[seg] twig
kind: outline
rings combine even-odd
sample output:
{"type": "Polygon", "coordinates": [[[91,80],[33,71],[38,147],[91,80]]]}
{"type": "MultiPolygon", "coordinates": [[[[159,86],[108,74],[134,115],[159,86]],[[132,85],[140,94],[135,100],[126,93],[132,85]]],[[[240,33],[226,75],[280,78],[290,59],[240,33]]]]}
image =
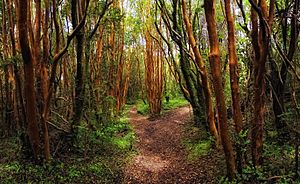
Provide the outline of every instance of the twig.
{"type": "Polygon", "coordinates": [[[52,110],[50,111],[62,119],[65,123],[70,124],[72,124],[67,120],[63,117],[63,116],[56,112],[52,110]]]}
{"type": "Polygon", "coordinates": [[[70,132],[56,125],[49,121],[46,122],[50,125],[51,125],[55,128],[66,133],[70,133],[70,132]]]}
{"type": "Polygon", "coordinates": [[[95,26],[91,32],[90,33],[88,37],[89,40],[93,37],[97,30],[100,25],[100,23],[106,12],[106,11],[113,2],[113,1],[108,2],[108,1],[109,0],[105,1],[105,4],[102,10],[95,26]]]}
{"type": "Polygon", "coordinates": [[[300,81],[300,76],[298,76],[296,68],[292,65],[292,63],[284,53],[280,47],[279,44],[276,39],[275,35],[273,35],[275,46],[276,44],[276,49],[278,50],[279,54],[283,60],[284,60],[285,64],[289,65],[294,73],[296,78],[300,81]]]}
{"type": "Polygon", "coordinates": [[[62,139],[60,139],[53,154],[53,158],[55,156],[61,143],[62,143],[62,139]]]}

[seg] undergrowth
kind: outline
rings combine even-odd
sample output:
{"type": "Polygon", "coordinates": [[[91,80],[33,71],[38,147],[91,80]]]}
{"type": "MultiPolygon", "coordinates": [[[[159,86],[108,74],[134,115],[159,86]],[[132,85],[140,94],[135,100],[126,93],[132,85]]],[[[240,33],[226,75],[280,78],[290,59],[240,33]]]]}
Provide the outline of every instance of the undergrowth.
{"type": "Polygon", "coordinates": [[[202,131],[198,128],[190,125],[188,126],[187,126],[185,131],[186,131],[188,136],[182,141],[182,143],[187,151],[188,155],[188,160],[190,161],[194,161],[202,157],[207,155],[211,152],[212,148],[212,144],[213,144],[212,140],[206,137],[204,137],[202,131]]]}
{"type": "MultiPolygon", "coordinates": [[[[181,107],[185,106],[189,104],[187,100],[182,97],[175,97],[177,98],[172,98],[168,101],[164,100],[162,103],[162,110],[163,112],[180,107],[181,107]]],[[[150,110],[149,109],[149,104],[141,100],[137,102],[137,112],[143,115],[144,115],[148,114],[150,110]]]]}
{"type": "Polygon", "coordinates": [[[211,148],[211,141],[209,140],[201,140],[197,141],[185,141],[183,144],[185,145],[186,149],[188,152],[188,160],[192,161],[195,160],[199,159],[202,156],[206,155],[210,152],[211,148]]]}
{"type": "MultiPolygon", "coordinates": [[[[70,150],[67,152],[55,151],[56,155],[52,159],[50,163],[41,165],[37,165],[33,163],[25,161],[20,155],[21,146],[19,139],[15,137],[13,138],[2,140],[0,144],[0,183],[8,184],[13,183],[119,183],[123,177],[122,168],[124,164],[135,152],[132,146],[135,140],[135,136],[127,118],[114,119],[116,120],[98,126],[96,130],[90,130],[84,122],[81,125],[78,129],[77,141],[74,150],[70,150]]],[[[98,122],[92,122],[96,124],[98,122]]]]}
{"type": "Polygon", "coordinates": [[[264,160],[263,165],[254,167],[251,161],[251,155],[247,154],[248,159],[244,162],[247,164],[243,164],[242,173],[237,174],[237,178],[231,182],[228,181],[228,178],[224,177],[220,178],[220,183],[227,184],[235,184],[239,183],[252,184],[300,184],[300,181],[295,174],[295,150],[291,143],[293,142],[287,142],[283,145],[278,143],[277,138],[277,133],[273,131],[267,131],[267,136],[263,146],[264,148],[263,156],[264,160]]]}

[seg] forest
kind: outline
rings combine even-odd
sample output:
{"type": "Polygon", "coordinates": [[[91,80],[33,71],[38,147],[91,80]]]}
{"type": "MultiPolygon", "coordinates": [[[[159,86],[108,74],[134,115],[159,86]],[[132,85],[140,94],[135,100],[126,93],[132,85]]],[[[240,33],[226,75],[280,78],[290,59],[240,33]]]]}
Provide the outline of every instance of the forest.
{"type": "Polygon", "coordinates": [[[300,0],[0,0],[0,183],[136,183],[197,183],[201,184],[212,183],[271,183],[300,183],[299,158],[300,130],[300,38],[300,0]]]}

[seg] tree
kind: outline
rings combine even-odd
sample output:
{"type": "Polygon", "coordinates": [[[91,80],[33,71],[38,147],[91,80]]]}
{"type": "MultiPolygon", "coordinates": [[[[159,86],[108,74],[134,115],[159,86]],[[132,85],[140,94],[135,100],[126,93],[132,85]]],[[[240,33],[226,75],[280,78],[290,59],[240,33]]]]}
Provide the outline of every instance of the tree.
{"type": "Polygon", "coordinates": [[[19,39],[22,55],[24,67],[24,72],[25,76],[24,80],[24,85],[26,104],[26,115],[27,129],[29,138],[32,148],[34,159],[38,162],[40,158],[40,139],[39,134],[38,123],[36,117],[37,117],[36,108],[36,97],[34,83],[34,68],[33,63],[35,63],[33,55],[30,46],[28,38],[29,37],[28,32],[28,24],[27,26],[28,19],[28,15],[27,11],[30,6],[30,1],[25,1],[18,0],[18,23],[19,39]]]}
{"type": "Polygon", "coordinates": [[[180,1],[176,0],[173,0],[171,4],[167,4],[161,0],[156,0],[156,6],[160,9],[162,18],[168,32],[167,35],[169,35],[178,48],[177,54],[180,56],[178,63],[174,54],[171,50],[172,49],[174,50],[169,40],[164,36],[162,32],[158,31],[164,42],[168,45],[168,49],[170,50],[169,54],[179,80],[178,82],[180,86],[182,92],[184,96],[190,103],[193,109],[194,119],[195,123],[205,131],[207,126],[207,116],[209,116],[205,114],[205,107],[203,91],[200,72],[197,65],[193,57],[190,53],[187,46],[188,41],[185,39],[187,38],[185,30],[181,29],[183,25],[183,20],[181,10],[180,1]],[[166,7],[171,7],[171,11],[170,9],[166,7]]]}
{"type": "MultiPolygon", "coordinates": [[[[230,76],[231,92],[232,100],[233,118],[235,123],[235,127],[237,134],[241,134],[240,133],[242,129],[242,123],[243,119],[241,109],[240,98],[240,94],[238,77],[238,60],[236,50],[236,44],[234,20],[231,11],[231,1],[229,0],[224,0],[225,6],[225,11],[227,24],[228,40],[229,65],[230,69],[230,76]]],[[[238,165],[237,165],[239,173],[243,172],[242,171],[241,149],[238,145],[236,149],[237,151],[237,159],[238,165]]]]}
{"type": "Polygon", "coordinates": [[[279,25],[281,29],[281,34],[280,36],[282,40],[282,47],[277,41],[277,35],[274,35],[276,39],[275,41],[276,47],[280,55],[283,59],[282,60],[280,69],[277,69],[277,65],[276,61],[271,61],[272,65],[272,78],[271,78],[273,89],[272,91],[273,95],[273,109],[275,117],[275,125],[280,135],[280,139],[285,139],[288,135],[287,125],[283,118],[283,115],[286,111],[284,100],[286,88],[287,77],[289,68],[292,67],[293,60],[296,52],[297,42],[299,35],[299,29],[297,25],[297,12],[299,12],[299,7],[300,5],[299,0],[297,0],[290,2],[294,5],[288,7],[288,0],[285,4],[285,8],[280,8],[279,4],[276,0],[276,8],[279,13],[279,25]]]}
{"type": "Polygon", "coordinates": [[[265,96],[266,84],[265,80],[266,70],[266,63],[269,54],[271,34],[274,15],[275,1],[271,0],[268,9],[267,2],[263,0],[258,3],[256,0],[250,0],[251,6],[251,17],[252,31],[251,36],[252,40],[252,44],[254,52],[253,62],[254,70],[254,114],[253,118],[251,134],[252,138],[252,158],[254,166],[263,164],[263,158],[262,154],[263,150],[263,128],[265,113],[265,96]]]}
{"type": "Polygon", "coordinates": [[[207,25],[209,36],[210,52],[209,59],[214,83],[213,84],[215,92],[217,106],[218,114],[219,114],[220,132],[221,139],[225,155],[227,168],[227,175],[231,181],[235,176],[236,170],[235,157],[232,145],[228,133],[227,114],[223,88],[220,65],[221,60],[220,55],[219,44],[219,40],[217,34],[216,24],[215,17],[215,8],[216,0],[205,0],[204,3],[205,13],[207,25]]]}
{"type": "Polygon", "coordinates": [[[182,0],[182,9],[184,21],[186,26],[187,32],[189,38],[189,42],[191,46],[194,53],[195,58],[197,66],[199,67],[202,84],[204,92],[205,101],[206,105],[206,114],[207,114],[210,131],[216,140],[216,144],[220,144],[220,140],[218,131],[217,131],[214,114],[212,97],[211,94],[211,89],[208,77],[208,74],[206,69],[205,64],[198,48],[196,44],[195,38],[193,34],[192,27],[190,21],[186,12],[186,4],[184,0],[182,0]]]}
{"type": "MultiPolygon", "coordinates": [[[[83,62],[85,45],[86,45],[85,31],[84,24],[82,28],[75,36],[76,40],[76,67],[75,88],[75,102],[74,109],[73,124],[73,128],[72,128],[76,136],[76,130],[77,130],[76,126],[78,126],[81,120],[83,112],[84,98],[84,66],[83,62]]],[[[81,1],[72,0],[71,6],[72,12],[71,10],[72,18],[72,24],[73,28],[76,28],[79,23],[79,21],[83,18],[84,12],[85,14],[83,7],[87,6],[85,1],[81,0],[81,1]]]]}
{"type": "Polygon", "coordinates": [[[155,44],[155,42],[151,37],[151,30],[146,30],[145,37],[146,44],[145,51],[145,84],[147,93],[147,97],[150,108],[150,115],[154,117],[160,114],[162,105],[163,83],[163,62],[162,53],[158,44],[162,44],[160,43],[155,44]]]}

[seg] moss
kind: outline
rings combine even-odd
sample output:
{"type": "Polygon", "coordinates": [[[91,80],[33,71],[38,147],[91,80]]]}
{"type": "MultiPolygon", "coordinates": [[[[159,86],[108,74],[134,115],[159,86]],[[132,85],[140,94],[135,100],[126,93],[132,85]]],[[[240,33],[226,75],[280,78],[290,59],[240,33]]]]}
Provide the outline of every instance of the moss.
{"type": "Polygon", "coordinates": [[[112,144],[116,146],[120,149],[125,150],[123,149],[128,149],[132,148],[133,143],[135,139],[135,136],[133,132],[129,132],[123,135],[119,136],[117,136],[112,138],[112,144]]]}
{"type": "Polygon", "coordinates": [[[211,150],[211,141],[209,140],[195,141],[187,140],[182,144],[184,144],[186,149],[188,152],[188,160],[196,160],[198,159],[202,156],[209,154],[211,150]]]}

